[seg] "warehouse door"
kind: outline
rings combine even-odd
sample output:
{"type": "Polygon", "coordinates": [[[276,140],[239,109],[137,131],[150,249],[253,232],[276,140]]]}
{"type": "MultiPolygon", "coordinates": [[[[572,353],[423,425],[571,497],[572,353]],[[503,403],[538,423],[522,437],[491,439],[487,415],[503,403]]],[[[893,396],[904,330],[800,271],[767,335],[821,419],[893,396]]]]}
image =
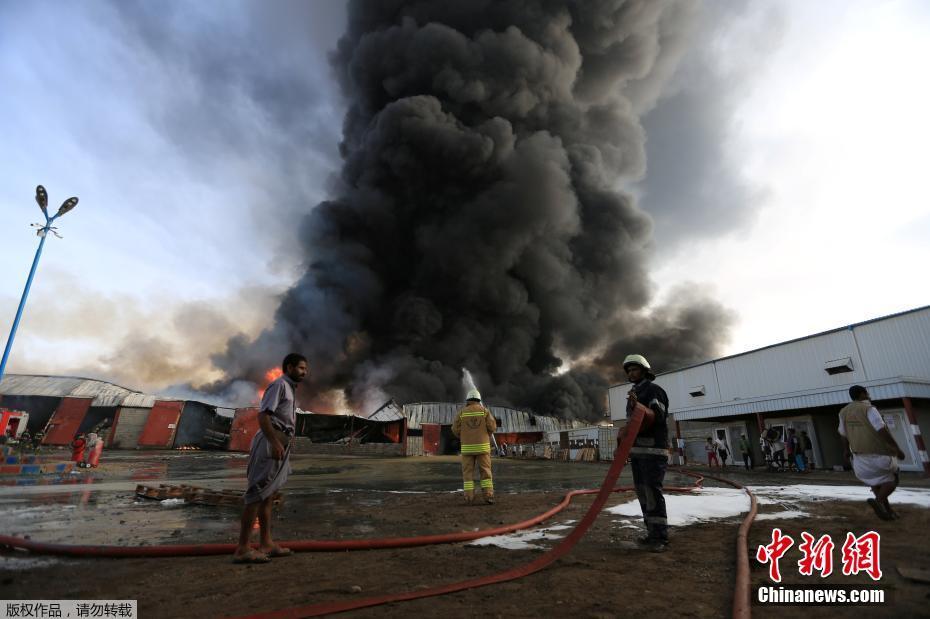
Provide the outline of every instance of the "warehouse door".
{"type": "Polygon", "coordinates": [[[47,445],[70,445],[74,438],[92,402],[91,398],[63,398],[48,425],[43,443],[47,445]]]}
{"type": "Polygon", "coordinates": [[[436,455],[440,453],[441,433],[441,426],[438,424],[422,424],[423,440],[423,450],[425,455],[436,455]]]}
{"type": "Polygon", "coordinates": [[[157,401],[148,416],[147,421],[138,440],[137,446],[141,448],[169,448],[173,446],[174,439],[181,413],[183,402],[179,401],[157,401]]]}

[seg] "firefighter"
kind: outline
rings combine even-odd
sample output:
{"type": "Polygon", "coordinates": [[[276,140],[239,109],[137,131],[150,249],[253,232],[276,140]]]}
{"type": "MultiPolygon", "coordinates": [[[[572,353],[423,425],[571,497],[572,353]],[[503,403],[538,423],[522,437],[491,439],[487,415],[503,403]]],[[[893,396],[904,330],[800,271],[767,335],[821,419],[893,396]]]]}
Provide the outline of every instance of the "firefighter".
{"type": "Polygon", "coordinates": [[[494,504],[494,493],[491,464],[491,437],[497,427],[496,420],[488,409],[481,404],[481,396],[477,389],[471,389],[466,396],[466,406],[457,413],[452,428],[453,434],[461,441],[461,455],[465,501],[469,504],[473,503],[475,486],[474,475],[476,464],[480,472],[480,484],[486,504],[494,504]]]}
{"type": "MultiPolygon", "coordinates": [[[[637,435],[630,452],[630,460],[635,488],[648,532],[646,536],[635,541],[653,552],[664,552],[668,543],[668,528],[666,506],[662,490],[663,483],[668,461],[668,442],[667,413],[669,402],[664,390],[652,382],[655,377],[647,360],[641,355],[636,354],[625,357],[623,368],[633,386],[628,395],[628,416],[637,402],[651,410],[650,419],[645,420],[637,435]]],[[[618,442],[623,440],[626,430],[625,425],[618,437],[618,442]]]]}

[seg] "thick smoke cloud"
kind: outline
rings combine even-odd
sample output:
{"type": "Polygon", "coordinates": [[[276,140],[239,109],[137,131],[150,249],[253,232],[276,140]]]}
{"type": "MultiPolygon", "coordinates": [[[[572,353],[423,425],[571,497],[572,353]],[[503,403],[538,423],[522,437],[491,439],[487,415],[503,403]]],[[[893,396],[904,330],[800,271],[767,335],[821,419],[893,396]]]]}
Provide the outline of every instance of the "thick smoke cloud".
{"type": "Polygon", "coordinates": [[[712,356],[725,338],[729,317],[711,300],[692,305],[688,292],[677,293],[668,307],[645,311],[654,301],[657,284],[649,279],[648,262],[653,250],[652,220],[618,187],[641,177],[645,170],[644,135],[639,113],[652,106],[685,50],[694,10],[692,3],[645,1],[520,2],[357,2],[350,4],[348,29],[333,55],[333,65],[348,106],[341,149],[344,165],[333,199],[317,205],[302,223],[299,234],[307,269],[283,298],[274,325],[253,342],[238,338],[215,360],[231,377],[256,379],[289,348],[311,357],[313,400],[303,405],[319,410],[331,403],[334,390],[344,390],[351,404],[361,407],[385,393],[400,401],[461,400],[461,368],[469,368],[488,401],[532,408],[536,413],[596,419],[603,413],[606,386],[625,351],[652,355],[658,370],[712,356]]]}

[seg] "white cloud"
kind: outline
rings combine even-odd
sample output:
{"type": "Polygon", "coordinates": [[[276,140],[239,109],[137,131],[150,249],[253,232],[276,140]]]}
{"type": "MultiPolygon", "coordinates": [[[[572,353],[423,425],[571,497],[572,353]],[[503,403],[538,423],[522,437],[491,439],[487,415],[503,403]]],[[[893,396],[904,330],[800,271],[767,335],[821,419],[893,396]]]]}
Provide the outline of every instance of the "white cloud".
{"type": "Polygon", "coordinates": [[[930,279],[914,275],[921,266],[930,262],[930,198],[922,169],[926,144],[930,143],[930,82],[924,78],[930,50],[930,15],[920,3],[825,2],[789,4],[789,23],[782,45],[756,80],[756,89],[737,106],[739,133],[729,146],[734,160],[743,162],[741,173],[764,192],[757,221],[739,236],[719,239],[694,248],[685,259],[663,264],[656,279],[665,284],[694,279],[712,281],[723,294],[721,300],[737,311],[740,319],[727,352],[737,352],[926,304],[930,299],[930,279]]]}

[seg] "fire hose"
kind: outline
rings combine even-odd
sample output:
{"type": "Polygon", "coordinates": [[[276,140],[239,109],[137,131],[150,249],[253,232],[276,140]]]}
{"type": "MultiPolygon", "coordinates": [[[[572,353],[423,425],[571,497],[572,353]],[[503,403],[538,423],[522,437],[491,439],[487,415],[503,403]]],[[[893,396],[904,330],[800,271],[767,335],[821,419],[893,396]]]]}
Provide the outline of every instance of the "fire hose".
{"type": "MultiPolygon", "coordinates": [[[[538,572],[569,552],[585,534],[599,514],[611,493],[632,490],[629,486],[615,487],[647,410],[639,403],[633,410],[627,426],[628,430],[616,449],[613,462],[598,490],[577,490],[568,492],[560,503],[545,512],[525,521],[490,529],[413,537],[331,541],[304,540],[279,542],[281,546],[297,551],[319,552],[399,548],[461,542],[508,533],[535,526],[565,509],[576,496],[593,494],[597,496],[580,522],[564,540],[534,561],[500,573],[421,590],[339,602],[328,602],[252,615],[260,618],[312,617],[390,603],[441,595],[513,580],[538,572]]],[[[236,544],[171,545],[126,547],[120,546],[51,544],[12,536],[0,536],[0,547],[25,550],[40,554],[105,558],[200,556],[230,554],[235,550],[236,544]]],[[[705,475],[710,478],[745,490],[751,498],[751,510],[741,525],[737,541],[737,573],[733,617],[749,617],[749,568],[746,541],[750,524],[756,513],[755,496],[739,484],[726,479],[705,475]]],[[[688,491],[700,486],[702,474],[681,470],[686,475],[699,478],[693,487],[668,487],[668,491],[688,491]]]]}

